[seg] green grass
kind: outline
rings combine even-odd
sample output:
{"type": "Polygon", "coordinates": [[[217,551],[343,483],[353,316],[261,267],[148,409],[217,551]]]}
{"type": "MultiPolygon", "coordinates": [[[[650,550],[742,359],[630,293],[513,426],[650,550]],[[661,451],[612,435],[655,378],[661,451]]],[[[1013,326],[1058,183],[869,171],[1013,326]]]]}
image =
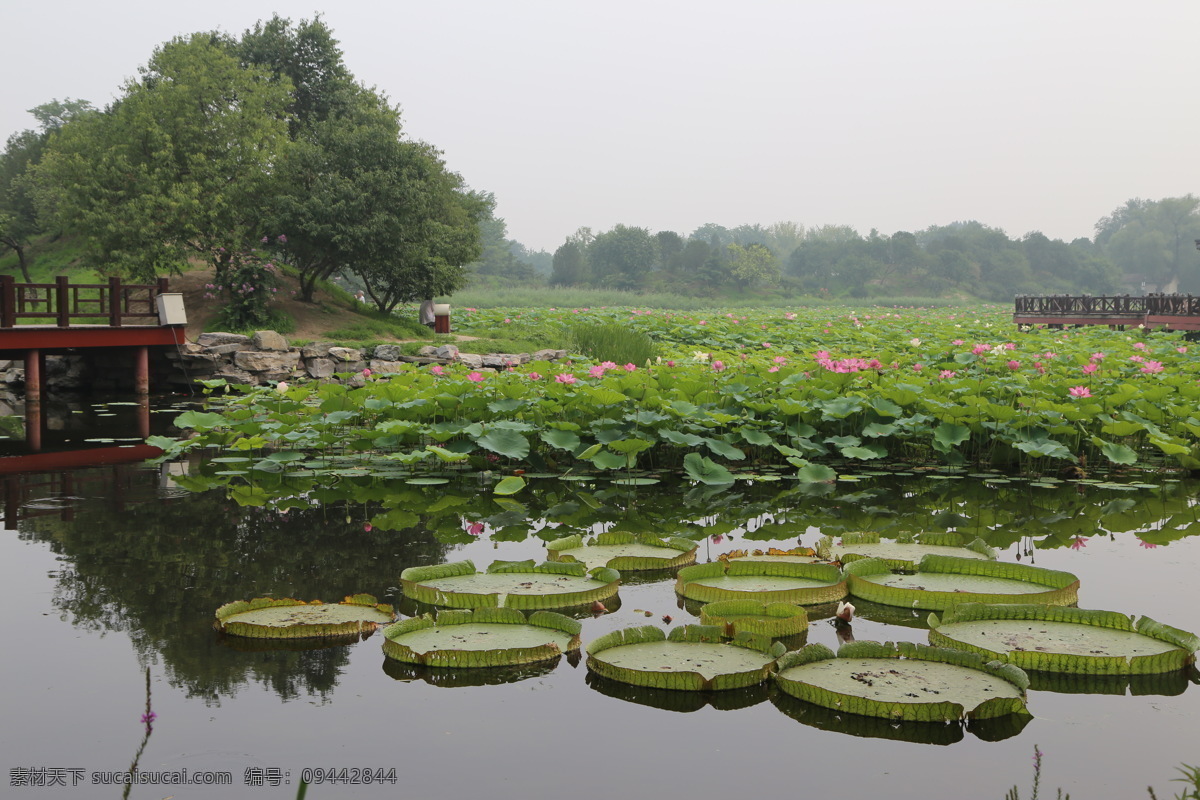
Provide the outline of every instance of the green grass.
{"type": "Polygon", "coordinates": [[[651,339],[644,333],[632,330],[626,326],[618,323],[574,325],[569,330],[574,349],[598,361],[610,361],[620,364],[632,363],[640,366],[654,359],[658,352],[651,339]]]}

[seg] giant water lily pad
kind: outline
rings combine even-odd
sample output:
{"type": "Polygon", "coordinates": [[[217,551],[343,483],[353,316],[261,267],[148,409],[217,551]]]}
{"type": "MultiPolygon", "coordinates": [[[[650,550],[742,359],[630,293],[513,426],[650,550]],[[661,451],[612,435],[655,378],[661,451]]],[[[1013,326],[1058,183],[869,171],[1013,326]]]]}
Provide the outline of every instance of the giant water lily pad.
{"type": "Polygon", "coordinates": [[[708,603],[701,609],[701,624],[721,627],[727,636],[732,638],[741,633],[750,633],[775,638],[801,635],[807,633],[809,622],[808,615],[804,608],[788,603],[763,603],[751,600],[733,600],[708,603]]]}
{"type": "Polygon", "coordinates": [[[882,559],[862,559],[845,566],[851,594],[877,603],[930,610],[942,610],[966,603],[1033,603],[1055,605],[1067,605],[1077,602],[1079,579],[1071,573],[1006,562],[984,561],[934,555],[927,555],[921,559],[914,574],[895,574],[882,559]]]}
{"type": "Polygon", "coordinates": [[[341,603],[323,603],[319,600],[308,602],[290,598],[259,598],[249,601],[236,601],[221,606],[216,613],[216,629],[231,635],[264,639],[283,639],[329,637],[344,637],[373,632],[377,627],[391,622],[395,618],[392,606],[377,603],[376,597],[364,594],[346,597],[341,603]]]}
{"type": "Polygon", "coordinates": [[[847,564],[860,559],[881,558],[891,569],[901,571],[912,571],[925,555],[938,555],[972,559],[993,560],[997,557],[993,549],[977,538],[968,542],[960,535],[955,532],[911,534],[902,535],[893,541],[882,540],[878,533],[860,532],[844,534],[836,543],[831,537],[824,537],[817,548],[821,555],[847,564]]]}
{"type": "Polygon", "coordinates": [[[762,683],[769,677],[776,660],[786,651],[781,643],[772,644],[769,638],[744,634],[728,642],[722,642],[723,628],[692,625],[673,629],[668,637],[659,627],[647,626],[614,631],[591,642],[588,647],[588,668],[601,676],[633,685],[664,689],[696,691],[737,689],[762,683]]]}
{"type": "Polygon", "coordinates": [[[1026,713],[1025,694],[1029,678],[1014,665],[986,661],[977,654],[904,642],[894,644],[862,641],[844,644],[836,655],[822,644],[809,645],[780,659],[776,681],[782,690],[799,699],[844,712],[891,719],[929,722],[958,720],[966,718],[988,719],[1014,713],[1026,713]]]}
{"type": "Polygon", "coordinates": [[[808,605],[836,601],[848,595],[846,583],[840,571],[834,566],[823,564],[810,564],[771,560],[761,561],[734,560],[727,562],[718,561],[682,568],[677,576],[676,591],[685,598],[706,602],[725,600],[753,600],[766,603],[779,602],[808,605]]]}
{"type": "Polygon", "coordinates": [[[548,611],[537,611],[527,619],[519,610],[506,608],[480,608],[473,611],[442,611],[435,620],[430,614],[390,625],[384,632],[383,651],[388,657],[408,663],[437,667],[462,667],[469,668],[513,666],[554,659],[564,653],[579,649],[581,624],[577,620],[548,611]]]}
{"type": "Polygon", "coordinates": [[[797,547],[789,549],[770,548],[766,550],[756,549],[752,551],[742,550],[735,550],[718,556],[718,560],[725,561],[737,560],[742,561],[766,561],[804,563],[821,563],[830,559],[819,557],[814,549],[802,547],[797,547]]]}
{"type": "Polygon", "coordinates": [[[553,561],[578,561],[590,568],[605,566],[624,572],[669,569],[694,563],[697,546],[695,542],[680,538],[661,539],[648,535],[614,531],[602,533],[588,541],[577,535],[551,541],[547,545],[549,559],[553,561]]]}
{"type": "Polygon", "coordinates": [[[620,577],[618,571],[607,568],[595,568],[589,572],[584,564],[575,562],[548,562],[538,565],[530,560],[517,562],[498,561],[490,565],[485,573],[478,573],[471,561],[465,561],[405,569],[401,575],[402,588],[405,595],[415,600],[434,605],[458,608],[505,607],[523,609],[565,608],[604,600],[617,594],[620,577]]]}
{"type": "Polygon", "coordinates": [[[930,614],[930,643],[976,652],[986,657],[1007,661],[1027,670],[1096,675],[1136,675],[1178,671],[1194,662],[1200,639],[1195,635],[1143,617],[1134,622],[1130,617],[1114,612],[1034,605],[988,605],[966,604],[947,612],[940,618],[930,614]]]}

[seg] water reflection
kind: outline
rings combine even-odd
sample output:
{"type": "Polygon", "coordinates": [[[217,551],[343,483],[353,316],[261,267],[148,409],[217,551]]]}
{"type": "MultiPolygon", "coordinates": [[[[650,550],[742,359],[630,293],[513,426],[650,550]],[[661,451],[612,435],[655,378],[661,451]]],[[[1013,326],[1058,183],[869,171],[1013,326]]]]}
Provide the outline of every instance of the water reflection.
{"type": "Polygon", "coordinates": [[[755,686],[725,691],[677,691],[637,686],[609,679],[589,671],[586,678],[587,686],[604,695],[640,705],[676,712],[689,713],[710,706],[718,710],[736,710],[751,707],[766,700],[770,691],[770,684],[766,682],[755,686]]]}
{"type": "MultiPolygon", "coordinates": [[[[385,674],[394,680],[403,682],[422,681],[432,686],[448,688],[491,686],[512,683],[552,674],[564,658],[560,656],[551,660],[518,666],[466,669],[440,668],[412,664],[385,657],[381,668],[385,674]]],[[[577,666],[580,657],[578,651],[572,651],[570,660],[577,666]]]]}

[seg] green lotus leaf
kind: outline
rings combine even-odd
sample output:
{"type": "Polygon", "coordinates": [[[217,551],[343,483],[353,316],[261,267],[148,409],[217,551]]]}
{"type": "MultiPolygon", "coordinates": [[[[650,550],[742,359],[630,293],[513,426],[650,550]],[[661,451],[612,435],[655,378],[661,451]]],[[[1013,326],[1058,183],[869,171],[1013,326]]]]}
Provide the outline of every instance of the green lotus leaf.
{"type": "Polygon", "coordinates": [[[761,561],[732,560],[728,562],[717,561],[681,569],[676,580],[676,592],[688,599],[704,602],[727,600],[754,600],[765,603],[778,602],[808,605],[837,601],[847,596],[846,582],[837,568],[827,564],[812,564],[773,560],[761,561]]]}
{"type": "Polygon", "coordinates": [[[757,685],[768,679],[782,648],[776,648],[764,637],[744,637],[731,642],[721,643],[722,628],[706,626],[683,626],[672,630],[669,637],[657,628],[648,626],[615,631],[593,641],[587,648],[589,670],[606,678],[639,686],[689,691],[728,690],[757,685]]]}
{"type": "Polygon", "coordinates": [[[583,564],[572,562],[547,562],[537,565],[530,561],[518,562],[494,562],[485,573],[477,573],[470,561],[406,569],[401,574],[401,586],[406,597],[433,605],[456,608],[504,607],[518,609],[563,608],[582,605],[611,598],[617,593],[620,577],[615,570],[593,570],[589,576],[583,564]]]}
{"type": "Polygon", "coordinates": [[[835,657],[821,645],[810,645],[780,660],[775,682],[785,693],[811,703],[849,713],[898,720],[930,722],[993,718],[1009,714],[1026,714],[1025,691],[1029,681],[1024,673],[1008,664],[987,663],[977,654],[907,643],[854,642],[843,646],[835,657]],[[809,656],[804,652],[812,648],[821,648],[809,656]]]}
{"type": "Polygon", "coordinates": [[[552,429],[540,432],[539,438],[547,444],[558,449],[570,452],[574,452],[581,444],[581,440],[576,434],[566,430],[552,429]]]}
{"type": "Polygon", "coordinates": [[[486,449],[506,457],[516,459],[523,459],[528,456],[530,449],[529,441],[525,436],[514,430],[503,428],[494,428],[486,434],[475,438],[475,442],[486,449]]]}
{"type": "Polygon", "coordinates": [[[685,471],[689,479],[711,485],[724,485],[734,483],[734,478],[728,469],[695,452],[686,454],[683,462],[685,471]]]}
{"type": "Polygon", "coordinates": [[[407,663],[436,667],[479,668],[521,665],[554,659],[563,653],[579,649],[581,625],[578,621],[553,612],[537,611],[527,620],[519,610],[507,608],[479,608],[473,611],[444,611],[435,619],[429,615],[395,624],[384,630],[383,652],[390,658],[407,663]]]}
{"type": "Polygon", "coordinates": [[[675,538],[665,541],[649,535],[624,532],[605,532],[586,543],[578,535],[552,541],[547,544],[549,558],[553,561],[579,561],[589,568],[597,566],[607,566],[620,571],[642,571],[664,569],[671,569],[693,563],[698,545],[694,542],[675,538]]]}
{"type": "Polygon", "coordinates": [[[1070,573],[1039,568],[1029,565],[926,554],[918,564],[914,574],[895,574],[882,559],[868,557],[845,565],[851,595],[878,603],[930,610],[940,610],[967,603],[1038,603],[1054,605],[1068,605],[1077,602],[1079,579],[1070,573]]]}
{"type": "Polygon", "coordinates": [[[497,483],[493,488],[493,493],[504,496],[516,494],[526,487],[526,481],[521,476],[507,476],[497,483]]]}
{"type": "Polygon", "coordinates": [[[808,615],[803,608],[789,603],[765,603],[749,600],[732,600],[708,603],[701,609],[701,624],[721,627],[726,637],[733,637],[740,633],[749,633],[771,637],[796,636],[807,632],[809,623],[808,615]]]}
{"type": "Polygon", "coordinates": [[[369,634],[379,626],[390,623],[395,617],[391,605],[379,604],[373,595],[359,594],[347,597],[340,603],[307,602],[290,598],[256,598],[250,601],[237,601],[223,605],[216,612],[216,629],[234,636],[263,639],[319,638],[369,634]]]}
{"type": "Polygon", "coordinates": [[[1195,661],[1195,651],[1200,648],[1200,640],[1193,634],[1167,626],[1145,617],[1134,623],[1131,618],[1114,612],[1025,604],[1001,605],[965,604],[946,612],[941,618],[930,614],[930,640],[932,644],[963,649],[1013,664],[1025,670],[1093,675],[1140,675],[1179,671],[1195,661]]]}
{"type": "Polygon", "coordinates": [[[831,468],[825,465],[808,463],[800,467],[796,476],[800,481],[808,483],[820,483],[834,481],[837,477],[837,473],[831,468]]]}
{"type": "Polygon", "coordinates": [[[899,571],[912,571],[923,557],[930,554],[973,559],[996,559],[995,552],[980,540],[976,539],[966,546],[961,545],[962,538],[958,533],[950,533],[939,535],[922,534],[919,540],[899,538],[895,541],[882,541],[877,533],[844,533],[839,545],[829,537],[824,537],[818,545],[818,551],[832,559],[848,564],[859,559],[876,558],[883,560],[889,568],[899,571]]]}

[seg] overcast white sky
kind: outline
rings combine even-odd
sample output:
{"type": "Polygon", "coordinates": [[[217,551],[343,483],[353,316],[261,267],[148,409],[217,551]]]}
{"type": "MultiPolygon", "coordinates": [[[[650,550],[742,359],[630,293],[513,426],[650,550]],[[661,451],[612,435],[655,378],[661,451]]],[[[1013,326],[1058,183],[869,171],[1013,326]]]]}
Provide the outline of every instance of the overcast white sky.
{"type": "Polygon", "coordinates": [[[729,226],[790,220],[809,226],[840,223],[887,234],[972,218],[1018,237],[1033,229],[1065,240],[1092,235],[1094,222],[1132,197],[1158,199],[1200,191],[1200,3],[1195,0],[1102,0],[816,2],[599,0],[432,2],[340,0],[336,3],[236,1],[0,0],[0,136],[36,125],[25,110],[55,98],[83,98],[101,107],[114,99],[157,45],[179,34],[216,29],[236,34],[277,12],[298,21],[319,13],[334,32],[356,77],[402,105],[408,135],[434,143],[471,187],[494,192],[513,239],[552,251],[580,225],[603,231],[619,223],[687,234],[707,221],[729,226]]]}

